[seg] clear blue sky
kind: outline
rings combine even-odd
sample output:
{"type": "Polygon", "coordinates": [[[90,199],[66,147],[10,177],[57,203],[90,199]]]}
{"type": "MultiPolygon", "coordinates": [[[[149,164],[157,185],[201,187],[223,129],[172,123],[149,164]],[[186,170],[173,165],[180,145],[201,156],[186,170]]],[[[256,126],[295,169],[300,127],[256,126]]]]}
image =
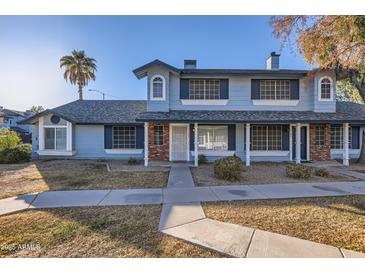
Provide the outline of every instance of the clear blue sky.
{"type": "MultiPolygon", "coordinates": [[[[131,70],[155,59],[159,59],[177,67],[182,67],[184,59],[197,59],[199,68],[265,68],[265,60],[269,53],[280,49],[279,43],[272,35],[268,16],[126,16],[0,16],[0,104],[6,108],[25,109],[35,105],[42,105],[47,109],[78,99],[77,88],[63,81],[63,73],[59,66],[59,57],[68,54],[74,49],[83,49],[91,57],[95,58],[98,62],[97,80],[85,88],[85,99],[100,99],[101,95],[87,91],[88,88],[98,89],[121,99],[146,99],[146,80],[137,80],[131,70]]],[[[308,67],[301,56],[286,48],[282,51],[281,68],[303,69],[308,67]]],[[[117,99],[108,96],[107,99],[117,99]]]]}

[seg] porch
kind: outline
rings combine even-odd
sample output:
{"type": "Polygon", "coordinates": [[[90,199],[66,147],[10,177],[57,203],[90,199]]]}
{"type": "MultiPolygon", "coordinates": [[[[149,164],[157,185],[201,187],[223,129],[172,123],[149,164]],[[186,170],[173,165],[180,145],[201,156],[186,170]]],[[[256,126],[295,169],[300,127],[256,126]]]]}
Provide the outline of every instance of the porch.
{"type": "Polygon", "coordinates": [[[244,161],[246,166],[250,166],[251,161],[294,161],[298,163],[310,161],[323,161],[330,160],[341,155],[343,165],[348,165],[351,154],[359,152],[362,130],[358,127],[351,128],[348,123],[333,125],[329,124],[289,123],[276,124],[238,123],[229,124],[217,123],[204,124],[198,123],[171,123],[145,122],[144,126],[145,132],[144,165],[148,166],[150,161],[173,161],[192,162],[194,166],[198,166],[199,155],[204,155],[210,160],[236,155],[244,161]],[[350,150],[350,144],[354,145],[350,150]]]}

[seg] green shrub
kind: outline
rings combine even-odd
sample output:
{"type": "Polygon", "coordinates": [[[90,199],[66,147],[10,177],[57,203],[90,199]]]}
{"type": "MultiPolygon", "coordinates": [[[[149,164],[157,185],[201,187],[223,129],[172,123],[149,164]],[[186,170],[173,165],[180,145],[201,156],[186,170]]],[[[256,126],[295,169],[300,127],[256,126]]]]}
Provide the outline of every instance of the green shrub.
{"type": "Polygon", "coordinates": [[[311,177],[312,169],[313,168],[300,164],[290,164],[286,166],[286,175],[289,177],[299,179],[307,179],[311,177]]]}
{"type": "Polygon", "coordinates": [[[207,164],[208,162],[208,161],[207,157],[203,154],[199,154],[198,157],[198,164],[207,164]]]}
{"type": "Polygon", "coordinates": [[[1,130],[0,131],[0,151],[4,151],[2,150],[13,148],[17,146],[17,145],[21,143],[21,139],[18,134],[14,131],[7,129],[3,129],[1,130]]]}
{"type": "Polygon", "coordinates": [[[138,160],[136,158],[132,157],[131,156],[128,160],[128,165],[137,165],[138,164],[138,160]]]}
{"type": "Polygon", "coordinates": [[[12,164],[17,163],[21,163],[30,161],[31,159],[32,152],[32,148],[30,144],[20,144],[14,147],[5,149],[0,152],[0,163],[12,164]]]}
{"type": "Polygon", "coordinates": [[[330,172],[325,168],[316,168],[314,171],[314,175],[317,176],[324,177],[328,177],[330,176],[330,172]]]}
{"type": "Polygon", "coordinates": [[[240,180],[243,169],[243,164],[240,158],[235,156],[231,156],[229,157],[225,157],[225,158],[214,161],[214,174],[216,178],[231,181],[236,181],[240,180]]]}

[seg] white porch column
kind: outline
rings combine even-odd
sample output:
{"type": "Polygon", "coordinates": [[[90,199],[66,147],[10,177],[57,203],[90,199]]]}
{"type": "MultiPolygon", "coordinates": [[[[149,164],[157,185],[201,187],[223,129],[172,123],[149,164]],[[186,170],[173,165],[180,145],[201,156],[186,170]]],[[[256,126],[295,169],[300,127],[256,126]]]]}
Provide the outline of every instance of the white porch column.
{"type": "Polygon", "coordinates": [[[194,165],[197,166],[198,166],[198,125],[196,122],[194,125],[194,165]]]}
{"type": "Polygon", "coordinates": [[[145,122],[144,125],[144,166],[148,167],[148,141],[149,143],[148,138],[148,122],[145,122]]]}
{"type": "Polygon", "coordinates": [[[348,123],[344,123],[343,126],[343,165],[348,166],[349,164],[349,125],[348,123]]]}
{"type": "Polygon", "coordinates": [[[297,164],[301,163],[301,125],[302,124],[298,123],[296,125],[296,156],[296,162],[297,164]]]}
{"type": "Polygon", "coordinates": [[[39,117],[38,128],[38,149],[40,150],[44,150],[44,117],[42,116],[43,117],[39,117]]]}
{"type": "Polygon", "coordinates": [[[293,141],[292,126],[293,125],[289,124],[289,158],[291,162],[293,159],[293,141]]]}
{"type": "Polygon", "coordinates": [[[66,134],[67,138],[66,136],[66,150],[68,151],[72,151],[72,123],[67,121],[66,123],[67,127],[66,134]]]}
{"type": "Polygon", "coordinates": [[[245,150],[246,162],[246,166],[250,166],[250,124],[246,124],[246,139],[245,150]]]}

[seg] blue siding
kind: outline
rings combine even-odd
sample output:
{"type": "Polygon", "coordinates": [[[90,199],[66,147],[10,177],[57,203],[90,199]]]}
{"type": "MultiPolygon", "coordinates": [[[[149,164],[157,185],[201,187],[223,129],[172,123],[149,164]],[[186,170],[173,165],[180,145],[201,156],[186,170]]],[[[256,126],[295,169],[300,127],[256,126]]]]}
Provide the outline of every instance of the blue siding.
{"type": "Polygon", "coordinates": [[[169,111],[169,106],[170,88],[171,83],[170,80],[170,72],[165,68],[158,66],[154,66],[148,71],[147,84],[147,111],[160,111],[165,112],[169,111]],[[160,75],[164,77],[165,81],[165,90],[166,88],[165,100],[150,100],[150,86],[151,88],[150,82],[151,78],[156,75],[160,75]]]}

